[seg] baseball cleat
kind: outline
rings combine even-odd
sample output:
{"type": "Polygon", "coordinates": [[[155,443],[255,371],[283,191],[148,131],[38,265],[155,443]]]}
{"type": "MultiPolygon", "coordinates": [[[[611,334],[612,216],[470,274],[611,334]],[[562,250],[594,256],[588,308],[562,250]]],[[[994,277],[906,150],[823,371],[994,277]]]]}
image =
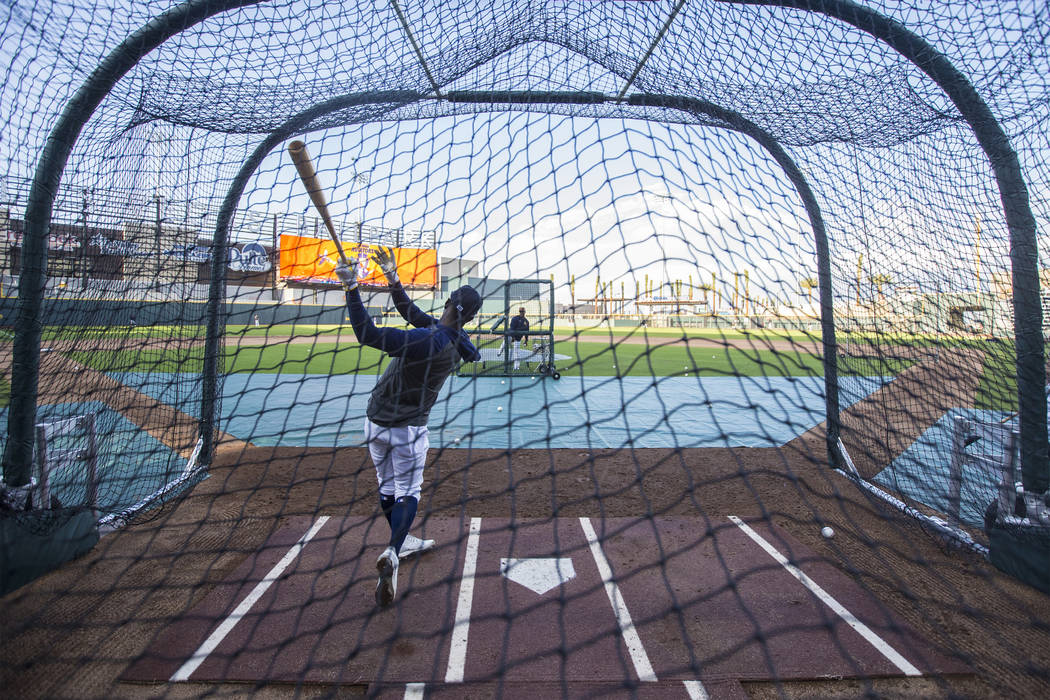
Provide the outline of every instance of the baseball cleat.
{"type": "Polygon", "coordinates": [[[400,550],[399,556],[400,560],[412,555],[424,552],[434,547],[436,541],[431,539],[424,540],[410,534],[408,534],[405,539],[400,550]]]}
{"type": "Polygon", "coordinates": [[[398,565],[399,561],[396,550],[392,547],[388,547],[377,559],[376,567],[379,574],[379,578],[375,594],[376,603],[381,607],[386,607],[392,602],[396,594],[398,565]]]}

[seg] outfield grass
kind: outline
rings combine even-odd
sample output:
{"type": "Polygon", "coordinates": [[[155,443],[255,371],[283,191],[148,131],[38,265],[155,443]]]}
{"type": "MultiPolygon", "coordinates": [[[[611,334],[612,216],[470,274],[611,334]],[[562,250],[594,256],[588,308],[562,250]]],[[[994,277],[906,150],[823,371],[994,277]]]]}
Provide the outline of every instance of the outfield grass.
{"type": "MultiPolygon", "coordinates": [[[[573,357],[555,364],[562,376],[707,376],[818,376],[824,374],[820,356],[811,353],[729,348],[698,348],[679,345],[649,346],[643,344],[583,342],[563,342],[555,345],[556,353],[573,357]]],[[[338,374],[357,373],[375,373],[384,367],[385,356],[379,351],[352,343],[317,342],[313,343],[280,343],[268,345],[229,347],[223,361],[224,371],[240,373],[338,374]]],[[[69,353],[73,359],[96,369],[109,372],[200,372],[203,367],[203,351],[199,348],[188,349],[147,349],[136,352],[114,350],[69,353]]],[[[909,365],[904,361],[854,361],[839,369],[843,374],[884,376],[898,373],[909,365]]]]}
{"type": "MultiPolygon", "coordinates": [[[[703,338],[725,340],[745,339],[760,342],[780,340],[800,342],[821,342],[820,332],[777,329],[736,329],[660,328],[644,326],[610,327],[581,325],[577,326],[555,326],[555,337],[606,338],[634,337],[639,338],[703,338]]],[[[143,325],[138,327],[120,326],[91,327],[82,326],[45,327],[42,332],[43,340],[111,339],[131,337],[140,339],[205,338],[204,326],[172,325],[143,325]]],[[[1011,343],[1007,340],[992,340],[971,336],[958,336],[904,333],[840,332],[835,335],[839,343],[849,343],[922,347],[969,347],[985,349],[1011,343]]],[[[354,338],[349,324],[285,324],[276,326],[226,325],[225,331],[227,338],[311,338],[331,336],[354,338]]],[[[389,327],[406,327],[405,324],[388,324],[389,327]]],[[[474,334],[477,329],[469,328],[467,333],[474,334]]]]}
{"type": "Polygon", "coordinates": [[[1012,344],[1002,344],[986,353],[980,381],[975,402],[975,408],[990,410],[1017,411],[1018,405],[1016,371],[1016,355],[1012,344]]]}
{"type": "MultiPolygon", "coordinates": [[[[757,345],[771,340],[808,341],[820,340],[816,335],[802,331],[657,328],[641,327],[556,328],[556,337],[577,336],[556,344],[556,352],[573,358],[555,363],[563,376],[736,376],[815,376],[824,374],[820,356],[807,352],[727,348],[703,349],[685,344],[659,345],[659,340],[676,338],[749,339],[757,345]],[[621,343],[614,340],[625,337],[655,339],[655,344],[621,343]]],[[[223,366],[226,372],[278,372],[308,374],[377,373],[386,359],[375,349],[358,347],[347,324],[268,326],[227,326],[227,338],[271,338],[272,345],[228,347],[223,366]],[[287,343],[285,339],[312,338],[315,343],[287,343]]],[[[839,343],[878,344],[920,347],[968,347],[985,351],[986,357],[975,403],[977,409],[1014,411],[1018,407],[1014,345],[1008,340],[910,334],[839,333],[839,343]]],[[[190,350],[156,349],[75,352],[70,355],[78,361],[102,371],[177,372],[199,373],[203,367],[203,350],[199,347],[190,350]]],[[[43,329],[43,340],[127,338],[165,340],[176,338],[203,338],[204,328],[195,326],[157,326],[135,327],[51,327],[43,329]]],[[[912,363],[906,361],[852,358],[838,368],[841,375],[894,376],[912,363]]],[[[0,378],[0,408],[9,402],[10,385],[0,378]]]]}

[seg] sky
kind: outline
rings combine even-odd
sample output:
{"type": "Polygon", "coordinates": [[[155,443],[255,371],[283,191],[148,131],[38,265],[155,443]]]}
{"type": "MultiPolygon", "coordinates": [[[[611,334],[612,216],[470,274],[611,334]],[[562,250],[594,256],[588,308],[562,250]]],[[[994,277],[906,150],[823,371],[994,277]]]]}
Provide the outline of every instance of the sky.
{"type": "MultiPolygon", "coordinates": [[[[816,275],[809,223],[795,193],[770,158],[743,137],[715,129],[647,122],[504,113],[418,121],[372,123],[306,135],[338,221],[435,231],[442,255],[478,260],[492,277],[555,276],[558,299],[567,300],[573,277],[577,297],[592,296],[597,278],[630,295],[643,280],[705,279],[714,272],[728,290],[734,273],[748,272],[753,288],[783,299],[800,298],[799,280],[816,275]]],[[[960,155],[958,143],[927,143],[885,156],[819,146],[796,150],[826,200],[835,272],[847,284],[862,253],[869,274],[884,271],[901,280],[924,277],[957,288],[977,285],[973,233],[977,220],[984,226],[982,262],[986,271],[1005,264],[1007,249],[997,197],[986,172],[972,171],[973,151],[960,155]]],[[[391,63],[365,63],[376,75],[350,77],[383,82],[389,69],[416,70],[393,15],[371,12],[368,5],[315,6],[300,14],[293,3],[249,9],[242,15],[218,18],[175,38],[145,62],[130,84],[148,86],[153,73],[168,80],[190,61],[217,81],[238,80],[243,69],[269,87],[293,81],[308,89],[343,80],[379,32],[393,44],[384,54],[391,63]],[[297,46],[300,52],[322,51],[325,61],[285,74],[297,46]],[[253,20],[264,30],[260,35],[245,30],[253,20]],[[342,22],[348,34],[323,31],[342,22]],[[230,41],[215,45],[219,28],[230,41]],[[270,8],[284,18],[271,22],[270,8]]],[[[28,176],[52,116],[106,48],[164,3],[143,7],[134,18],[117,9],[88,12],[74,4],[45,10],[24,2],[11,13],[0,50],[11,62],[2,89],[9,134],[0,143],[9,172],[28,176]],[[92,39],[81,46],[74,40],[79,32],[92,39]],[[30,14],[30,31],[19,25],[30,14]],[[64,50],[55,56],[50,39],[64,50]],[[62,27],[62,12],[74,18],[62,27]],[[20,134],[27,123],[38,131],[20,134]]],[[[214,180],[219,191],[257,137],[158,129],[153,153],[142,155],[117,140],[130,104],[105,104],[114,123],[96,133],[95,151],[73,161],[64,181],[76,187],[91,178],[99,157],[143,192],[153,187],[150,176],[135,175],[155,167],[164,174],[156,180],[178,201],[182,178],[191,190],[214,180]]],[[[915,10],[896,8],[995,88],[995,67],[1004,60],[1003,80],[1029,69],[1012,65],[1015,26],[1039,8],[987,2],[966,10],[942,3],[915,10]],[[983,37],[978,29],[1002,24],[1000,35],[983,37]]],[[[578,82],[615,90],[616,80],[593,62],[567,59],[549,44],[534,44],[475,69],[456,84],[497,85],[499,80],[520,80],[535,88],[570,87],[578,82]]],[[[751,39],[791,50],[775,60],[796,65],[783,81],[841,77],[842,65],[822,60],[821,43],[835,44],[851,33],[831,21],[792,18],[753,25],[751,39]],[[815,45],[794,41],[808,32],[817,38],[815,45]]],[[[241,211],[313,213],[285,153],[278,149],[260,168],[241,201],[241,211]]],[[[678,46],[712,65],[718,50],[739,51],[727,28],[703,24],[710,13],[731,12],[715,3],[688,4],[674,28],[698,26],[697,45],[678,46]]],[[[427,6],[412,4],[406,11],[429,55],[472,38],[442,34],[443,29],[474,26],[450,8],[429,19],[427,6]]],[[[616,35],[610,22],[595,25],[593,39],[625,57],[636,57],[670,6],[653,4],[633,35],[616,35]]],[[[1045,124],[1035,125],[1025,143],[1037,216],[1046,222],[1048,177],[1038,153],[1046,152],[1045,124]]],[[[218,92],[213,103],[173,104],[172,109],[264,111],[266,102],[235,101],[218,92]]],[[[1001,94],[1031,100],[1047,83],[1014,80],[1001,94]]],[[[879,69],[879,51],[840,57],[851,65],[879,69]]],[[[736,22],[745,27],[751,11],[731,11],[736,22]]],[[[618,17],[614,4],[589,8],[618,17]]],[[[657,59],[673,49],[670,39],[658,48],[657,59]]],[[[167,94],[160,89],[142,94],[159,100],[167,94]]],[[[557,12],[573,13],[577,5],[567,2],[557,12]]]]}
{"type": "MultiPolygon", "coordinates": [[[[804,210],[777,165],[738,134],[709,128],[517,113],[440,119],[431,122],[370,124],[305,137],[338,225],[363,219],[366,224],[435,231],[440,255],[480,261],[485,274],[496,278],[554,276],[558,301],[594,297],[598,280],[632,297],[646,279],[710,285],[713,272],[728,291],[732,286],[732,273],[747,271],[752,288],[798,298],[798,279],[815,275],[813,247],[804,210]]],[[[250,184],[247,199],[283,203],[289,212],[313,211],[283,149],[274,151],[250,184]]]]}

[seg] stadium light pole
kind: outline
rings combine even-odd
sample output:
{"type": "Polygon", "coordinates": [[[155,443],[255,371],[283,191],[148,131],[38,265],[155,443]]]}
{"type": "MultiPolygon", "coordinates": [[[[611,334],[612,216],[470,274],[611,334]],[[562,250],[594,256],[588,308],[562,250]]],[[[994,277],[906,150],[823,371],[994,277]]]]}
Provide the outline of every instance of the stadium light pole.
{"type": "Polygon", "coordinates": [[[81,191],[83,196],[82,203],[82,230],[81,255],[81,262],[82,290],[86,292],[89,284],[89,273],[88,269],[89,257],[88,251],[89,245],[89,234],[88,217],[90,205],[91,188],[85,188],[81,191]]]}
{"type": "Polygon", "coordinates": [[[160,285],[162,269],[162,259],[161,255],[162,241],[162,224],[166,219],[162,219],[162,203],[164,198],[156,191],[153,198],[155,205],[155,273],[153,281],[155,285],[160,285]]]}

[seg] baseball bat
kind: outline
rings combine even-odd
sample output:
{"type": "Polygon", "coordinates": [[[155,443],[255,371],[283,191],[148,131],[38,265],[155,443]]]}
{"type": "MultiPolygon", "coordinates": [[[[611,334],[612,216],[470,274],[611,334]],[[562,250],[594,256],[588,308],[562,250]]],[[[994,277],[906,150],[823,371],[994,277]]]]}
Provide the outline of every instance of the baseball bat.
{"type": "Polygon", "coordinates": [[[296,140],[288,144],[288,152],[309,195],[315,208],[320,215],[327,229],[341,259],[345,265],[350,266],[338,238],[328,210],[325,196],[319,182],[313,165],[304,142],[296,140]]]}

